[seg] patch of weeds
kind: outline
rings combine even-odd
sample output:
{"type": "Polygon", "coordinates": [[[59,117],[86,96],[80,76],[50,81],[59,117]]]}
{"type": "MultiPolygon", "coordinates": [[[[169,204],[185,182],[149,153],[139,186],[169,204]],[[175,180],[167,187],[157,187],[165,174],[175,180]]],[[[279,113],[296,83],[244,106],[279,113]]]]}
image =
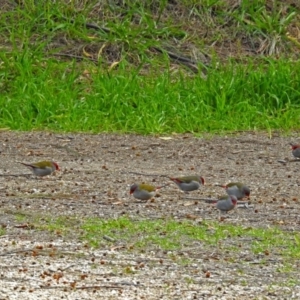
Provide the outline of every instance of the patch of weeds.
{"type": "Polygon", "coordinates": [[[288,278],[286,282],[284,284],[280,284],[284,287],[287,287],[285,286],[292,287],[299,286],[300,283],[298,279],[296,278],[288,278]]]}
{"type": "Polygon", "coordinates": [[[134,274],[137,272],[130,266],[126,266],[128,267],[123,268],[123,274],[130,275],[130,274],[134,274]]]}
{"type": "Polygon", "coordinates": [[[248,286],[248,282],[245,280],[241,280],[240,284],[243,286],[246,286],[244,287],[248,286]]]}
{"type": "MultiPolygon", "coordinates": [[[[218,248],[225,261],[231,262],[242,261],[238,254],[244,250],[260,257],[259,264],[269,264],[267,257],[282,257],[285,261],[286,265],[277,271],[284,272],[291,272],[294,260],[300,258],[299,234],[287,233],[276,227],[272,228],[247,228],[230,224],[225,224],[217,222],[203,222],[196,224],[190,221],[177,221],[173,219],[159,220],[133,220],[125,216],[114,219],[104,219],[95,218],[79,219],[75,217],[62,217],[56,218],[50,217],[36,218],[34,222],[35,227],[39,229],[66,235],[71,233],[95,248],[99,247],[99,241],[103,241],[103,237],[106,236],[113,241],[117,241],[127,245],[128,251],[137,251],[141,252],[154,251],[158,249],[166,251],[182,251],[191,245],[196,241],[202,243],[201,249],[207,248],[207,251],[218,248]],[[247,243],[243,245],[243,239],[247,239],[247,243]]],[[[191,258],[170,252],[168,257],[180,264],[189,264],[191,258]]],[[[24,217],[20,214],[19,219],[24,221],[24,217]]],[[[197,252],[193,252],[193,256],[197,256],[197,252]]]]}
{"type": "Polygon", "coordinates": [[[168,256],[168,258],[180,265],[184,265],[182,266],[189,265],[191,263],[191,259],[188,257],[186,257],[179,254],[181,253],[176,252],[174,253],[170,253],[168,256]]]}
{"type": "Polygon", "coordinates": [[[295,266],[293,264],[287,263],[283,263],[285,264],[280,267],[278,267],[276,271],[280,273],[289,273],[295,270],[295,266]]]}
{"type": "Polygon", "coordinates": [[[0,227],[0,236],[2,236],[6,234],[6,229],[4,227],[0,227]]]}
{"type": "Polygon", "coordinates": [[[267,256],[271,255],[283,257],[286,263],[293,263],[295,259],[299,259],[300,255],[300,247],[295,240],[299,239],[299,234],[289,233],[284,232],[277,228],[276,228],[266,230],[264,229],[256,229],[251,232],[251,236],[259,238],[257,240],[253,241],[252,246],[252,250],[254,254],[263,254],[267,256]]]}
{"type": "Polygon", "coordinates": [[[28,218],[28,214],[25,214],[24,212],[24,214],[20,212],[16,212],[14,215],[15,220],[18,222],[23,222],[27,220],[28,218]]]}
{"type": "Polygon", "coordinates": [[[133,221],[123,216],[122,218],[111,220],[90,219],[85,221],[81,228],[86,232],[82,237],[84,239],[95,245],[95,240],[99,240],[99,236],[107,235],[115,239],[130,243],[132,249],[152,249],[157,247],[164,250],[176,250],[181,249],[183,244],[188,244],[196,240],[200,240],[206,244],[216,246],[220,240],[235,236],[240,233],[242,229],[237,230],[237,228],[233,226],[228,226],[216,224],[204,223],[196,225],[187,221],[185,222],[179,222],[171,219],[167,220],[156,220],[158,221],[148,220],[133,221]]]}
{"type": "MultiPolygon", "coordinates": [[[[277,250],[286,243],[286,235],[282,233],[279,229],[265,229],[261,228],[251,229],[241,227],[228,224],[223,224],[211,222],[205,222],[196,225],[188,221],[180,222],[171,219],[167,220],[147,220],[133,221],[126,217],[110,220],[91,219],[85,220],[81,227],[84,232],[81,238],[86,240],[94,246],[97,246],[100,236],[107,235],[117,240],[122,241],[131,245],[131,249],[152,249],[157,247],[164,250],[177,250],[181,249],[183,244],[188,244],[196,240],[208,245],[215,247],[221,243],[222,247],[227,251],[232,251],[239,252],[242,247],[233,245],[229,242],[246,236],[253,238],[250,245],[254,254],[263,253],[267,255],[268,249],[277,250]]],[[[283,252],[278,253],[283,255],[283,252]]]]}
{"type": "Polygon", "coordinates": [[[74,233],[79,227],[80,222],[77,217],[61,216],[57,218],[50,217],[36,218],[34,224],[37,229],[51,232],[55,232],[57,234],[64,235],[62,234],[74,233]]]}
{"type": "Polygon", "coordinates": [[[184,281],[188,284],[194,284],[195,282],[194,278],[185,276],[184,279],[184,281]]]}
{"type": "Polygon", "coordinates": [[[257,52],[269,55],[277,54],[282,52],[282,48],[286,47],[289,48],[288,44],[285,41],[289,29],[289,25],[296,19],[298,13],[291,5],[288,9],[284,7],[280,1],[274,1],[271,8],[266,5],[265,1],[257,1],[255,6],[254,4],[244,0],[240,8],[232,15],[238,20],[242,26],[241,27],[255,39],[255,36],[260,36],[260,46],[257,52]]]}

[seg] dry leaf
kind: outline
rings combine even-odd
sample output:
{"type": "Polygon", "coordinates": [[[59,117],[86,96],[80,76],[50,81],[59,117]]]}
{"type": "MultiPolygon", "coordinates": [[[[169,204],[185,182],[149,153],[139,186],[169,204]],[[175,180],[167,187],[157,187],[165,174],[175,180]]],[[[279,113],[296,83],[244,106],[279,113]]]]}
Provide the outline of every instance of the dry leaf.
{"type": "Polygon", "coordinates": [[[174,138],[170,137],[159,137],[159,139],[166,140],[172,140],[174,138]]]}

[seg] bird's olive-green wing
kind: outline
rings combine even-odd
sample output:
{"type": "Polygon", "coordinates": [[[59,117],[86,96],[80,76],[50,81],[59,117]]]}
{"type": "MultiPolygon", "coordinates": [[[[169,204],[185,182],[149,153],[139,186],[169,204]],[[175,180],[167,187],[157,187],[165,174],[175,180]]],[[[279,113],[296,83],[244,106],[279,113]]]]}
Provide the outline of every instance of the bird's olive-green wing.
{"type": "Polygon", "coordinates": [[[152,192],[156,190],[156,188],[154,186],[146,184],[140,184],[139,187],[140,190],[145,190],[149,192],[152,192]]]}

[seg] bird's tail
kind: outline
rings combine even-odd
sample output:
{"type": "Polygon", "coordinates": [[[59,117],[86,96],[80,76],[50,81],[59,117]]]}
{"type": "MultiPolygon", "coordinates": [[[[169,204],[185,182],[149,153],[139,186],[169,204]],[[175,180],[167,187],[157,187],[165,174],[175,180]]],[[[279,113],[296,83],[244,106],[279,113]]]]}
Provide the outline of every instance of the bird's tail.
{"type": "Polygon", "coordinates": [[[219,184],[215,184],[215,186],[220,186],[218,187],[226,188],[226,185],[219,184]]]}
{"type": "Polygon", "coordinates": [[[215,204],[219,201],[218,200],[214,199],[208,199],[204,201],[206,202],[205,203],[215,204]]]}
{"type": "Polygon", "coordinates": [[[33,165],[21,162],[19,162],[19,163],[24,165],[30,168],[34,168],[34,166],[33,165]]]}

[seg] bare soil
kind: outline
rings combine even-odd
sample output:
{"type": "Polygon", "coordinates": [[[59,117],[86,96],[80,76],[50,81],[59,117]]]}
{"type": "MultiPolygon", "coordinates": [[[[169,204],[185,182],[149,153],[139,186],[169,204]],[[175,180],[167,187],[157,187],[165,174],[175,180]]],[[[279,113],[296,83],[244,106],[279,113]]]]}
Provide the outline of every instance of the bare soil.
{"type": "Polygon", "coordinates": [[[115,135],[59,134],[40,132],[21,133],[21,132],[0,132],[1,143],[0,148],[1,161],[0,178],[1,223],[7,233],[0,237],[0,299],[41,299],[300,299],[300,285],[287,285],[292,280],[298,280],[295,271],[279,272],[284,265],[283,258],[267,248],[265,253],[254,256],[247,246],[247,239],[241,237],[227,240],[217,249],[205,248],[200,240],[182,246],[181,251],[163,251],[154,246],[143,252],[130,248],[129,242],[109,240],[99,235],[100,248],[92,249],[79,239],[78,224],[87,217],[114,218],[126,215],[133,219],[173,218],[179,220],[190,220],[200,226],[203,220],[218,220],[218,213],[214,207],[197,199],[214,198],[223,194],[223,189],[215,185],[239,180],[246,183],[251,189],[251,207],[247,209],[238,208],[221,221],[225,223],[241,225],[247,227],[276,227],[290,232],[299,231],[299,162],[281,163],[277,161],[293,159],[288,143],[298,141],[292,137],[283,137],[276,133],[271,137],[264,133],[238,133],[230,136],[197,138],[190,135],[173,135],[169,137],[148,137],[133,135],[115,135]],[[196,173],[201,174],[207,183],[203,188],[186,196],[173,184],[162,189],[152,202],[139,202],[129,196],[129,186],[135,182],[149,182],[156,185],[161,185],[169,182],[168,178],[159,175],[176,176],[196,173]],[[60,164],[61,171],[39,180],[33,176],[19,176],[30,173],[18,161],[35,162],[44,159],[52,159],[60,164]],[[36,221],[41,222],[49,216],[64,216],[73,221],[78,220],[73,233],[49,232],[33,226],[36,221]],[[233,245],[240,245],[241,251],[233,254],[226,249],[233,245]],[[181,263],[173,257],[187,258],[188,263],[181,263]]]}

